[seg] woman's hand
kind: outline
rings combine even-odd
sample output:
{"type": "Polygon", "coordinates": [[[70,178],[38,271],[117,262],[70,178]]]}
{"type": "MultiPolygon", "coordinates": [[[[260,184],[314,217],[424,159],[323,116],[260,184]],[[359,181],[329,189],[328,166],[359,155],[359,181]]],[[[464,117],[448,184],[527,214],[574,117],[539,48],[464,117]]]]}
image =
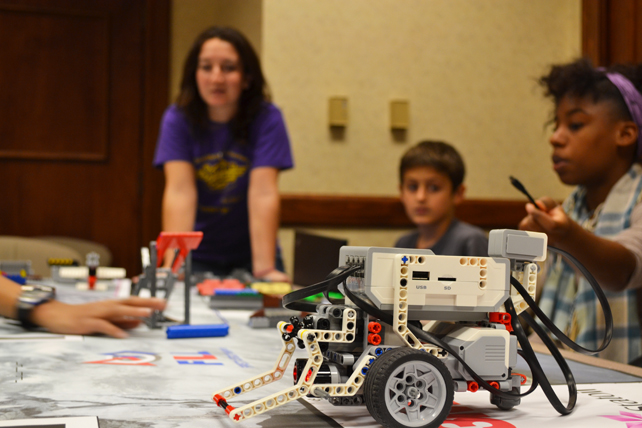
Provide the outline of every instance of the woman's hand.
{"type": "Polygon", "coordinates": [[[142,322],[142,318],[149,317],[153,310],[163,310],[167,304],[164,299],[151,298],[130,297],[122,300],[108,300],[76,305],[67,304],[54,300],[43,304],[33,309],[31,316],[32,322],[54,333],[67,334],[105,334],[117,338],[124,338],[128,336],[124,329],[131,329],[137,327],[142,322]]]}
{"type": "Polygon", "coordinates": [[[260,279],[267,282],[282,282],[291,283],[289,276],[285,273],[278,270],[274,269],[263,275],[258,279],[260,279]]]}

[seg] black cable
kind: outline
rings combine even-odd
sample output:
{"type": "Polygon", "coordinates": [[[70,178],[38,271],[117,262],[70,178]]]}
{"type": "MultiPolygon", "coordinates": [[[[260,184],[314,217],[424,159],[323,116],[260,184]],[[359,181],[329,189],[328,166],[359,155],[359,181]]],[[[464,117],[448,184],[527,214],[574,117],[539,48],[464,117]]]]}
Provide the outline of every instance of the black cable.
{"type": "Polygon", "coordinates": [[[298,290],[293,291],[283,296],[282,303],[283,307],[288,309],[306,312],[316,312],[317,304],[312,303],[302,302],[303,299],[323,292],[327,299],[328,297],[327,293],[332,290],[337,290],[338,285],[346,279],[353,273],[364,268],[361,266],[342,266],[335,269],[327,276],[325,280],[298,290]]]}
{"type": "MultiPolygon", "coordinates": [[[[532,318],[526,311],[520,314],[540,337],[551,353],[564,375],[569,392],[569,402],[565,407],[561,402],[552,387],[529,341],[527,336],[520,323],[511,298],[505,302],[505,307],[507,311],[511,316],[511,324],[522,349],[521,355],[528,363],[532,373],[533,383],[539,383],[545,395],[553,407],[562,415],[566,415],[571,413],[577,401],[577,392],[576,383],[572,373],[565,360],[553,342],[544,331],[532,318]]],[[[514,278],[511,275],[511,283],[514,278]]]]}
{"type": "Polygon", "coordinates": [[[524,186],[519,180],[512,176],[509,176],[510,181],[513,186],[518,190],[523,193],[534,206],[539,209],[539,208],[536,202],[529,192],[528,192],[524,186]]]}
{"type": "Polygon", "coordinates": [[[540,320],[551,332],[556,337],[564,344],[573,350],[580,353],[589,354],[597,353],[603,351],[609,344],[612,338],[613,332],[613,318],[609,303],[603,291],[591,273],[576,259],[568,253],[557,248],[548,246],[548,249],[567,258],[583,275],[587,280],[593,289],[600,304],[604,315],[605,325],[605,333],[602,344],[595,350],[585,348],[577,344],[560,330],[541,310],[520,283],[511,276],[511,284],[521,295],[540,320]]]}

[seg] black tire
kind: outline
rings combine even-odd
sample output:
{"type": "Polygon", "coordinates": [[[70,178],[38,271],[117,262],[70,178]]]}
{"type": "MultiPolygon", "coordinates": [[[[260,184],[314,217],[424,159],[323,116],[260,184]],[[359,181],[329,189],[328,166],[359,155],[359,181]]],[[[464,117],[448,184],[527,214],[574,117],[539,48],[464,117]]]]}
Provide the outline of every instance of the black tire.
{"type": "MultiPolygon", "coordinates": [[[[519,397],[512,399],[508,399],[497,396],[491,393],[490,400],[491,404],[495,405],[500,409],[505,411],[510,410],[521,403],[521,398],[519,397]]],[[[520,394],[520,387],[512,387],[512,394],[520,394]]]]}
{"type": "Polygon", "coordinates": [[[436,357],[426,352],[408,348],[393,348],[377,358],[368,371],[364,384],[364,397],[368,410],[377,422],[386,427],[438,428],[447,417],[453,404],[454,387],[451,375],[445,365],[436,357]]]}

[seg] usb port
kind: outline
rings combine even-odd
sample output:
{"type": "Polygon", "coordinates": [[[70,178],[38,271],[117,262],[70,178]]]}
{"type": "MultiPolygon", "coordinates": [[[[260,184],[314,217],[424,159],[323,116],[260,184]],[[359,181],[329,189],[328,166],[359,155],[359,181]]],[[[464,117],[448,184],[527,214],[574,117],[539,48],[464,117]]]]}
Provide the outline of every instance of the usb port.
{"type": "Polygon", "coordinates": [[[415,280],[429,280],[430,278],[430,272],[426,271],[413,271],[412,275],[412,279],[415,280]]]}

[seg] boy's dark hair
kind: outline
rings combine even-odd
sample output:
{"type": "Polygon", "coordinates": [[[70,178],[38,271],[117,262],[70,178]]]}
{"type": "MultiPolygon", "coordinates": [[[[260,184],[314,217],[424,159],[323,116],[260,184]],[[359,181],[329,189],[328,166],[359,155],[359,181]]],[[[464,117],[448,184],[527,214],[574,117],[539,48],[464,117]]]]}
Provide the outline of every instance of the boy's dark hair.
{"type": "Polygon", "coordinates": [[[399,170],[400,183],[403,183],[404,175],[407,170],[417,167],[430,167],[448,176],[452,184],[452,190],[455,191],[463,182],[465,174],[465,165],[460,155],[456,149],[448,143],[437,141],[426,140],[419,143],[408,150],[401,159],[399,170]]]}
{"type": "Polygon", "coordinates": [[[243,34],[234,28],[214,26],[204,31],[197,37],[189,51],[184,65],[179,94],[176,103],[186,115],[198,135],[207,128],[209,119],[207,106],[200,96],[196,80],[196,73],[198,65],[198,60],[203,44],[213,38],[218,38],[231,44],[238,53],[243,76],[249,86],[241,92],[237,114],[231,121],[232,133],[236,141],[247,141],[250,125],[260,110],[264,101],[269,101],[270,97],[268,87],[262,71],[259,59],[255,51],[243,34]]]}
{"type": "Polygon", "coordinates": [[[590,98],[594,103],[609,101],[614,104],[617,118],[623,120],[633,120],[619,89],[606,77],[606,72],[616,72],[621,74],[632,82],[639,92],[642,88],[642,65],[615,65],[606,69],[598,69],[593,66],[590,60],[583,58],[567,64],[552,66],[548,74],[540,77],[539,82],[545,89],[546,96],[552,97],[556,106],[567,96],[577,98],[590,98]]]}

